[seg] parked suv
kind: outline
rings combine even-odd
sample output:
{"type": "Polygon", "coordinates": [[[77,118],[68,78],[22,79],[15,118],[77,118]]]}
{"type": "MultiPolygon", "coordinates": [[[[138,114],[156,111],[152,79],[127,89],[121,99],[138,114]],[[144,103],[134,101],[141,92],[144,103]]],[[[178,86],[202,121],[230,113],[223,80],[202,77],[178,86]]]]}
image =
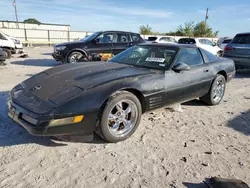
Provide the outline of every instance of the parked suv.
{"type": "Polygon", "coordinates": [[[101,32],[96,32],[89,36],[84,38],[79,41],[69,42],[57,45],[54,48],[54,52],[52,55],[55,60],[67,63],[74,63],[84,61],[91,61],[96,60],[94,61],[102,60],[102,57],[106,56],[107,57],[111,57],[136,44],[145,42],[139,34],[135,33],[120,31],[99,31],[101,32]]]}
{"type": "Polygon", "coordinates": [[[238,33],[233,39],[224,49],[224,57],[231,58],[233,61],[234,59],[236,69],[242,69],[246,68],[249,69],[250,67],[250,33],[238,33]]]}
{"type": "Polygon", "coordinates": [[[196,45],[196,46],[204,49],[215,55],[220,56],[222,56],[223,52],[224,51],[220,48],[214,43],[208,39],[204,38],[180,38],[178,42],[178,43],[183,44],[191,44],[196,45]]]}

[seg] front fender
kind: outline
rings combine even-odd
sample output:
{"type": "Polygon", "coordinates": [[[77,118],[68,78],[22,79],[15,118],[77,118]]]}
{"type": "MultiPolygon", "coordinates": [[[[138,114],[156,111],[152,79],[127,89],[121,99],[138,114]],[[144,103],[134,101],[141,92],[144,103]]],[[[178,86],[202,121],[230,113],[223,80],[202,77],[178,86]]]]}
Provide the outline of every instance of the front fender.
{"type": "Polygon", "coordinates": [[[88,55],[86,51],[80,48],[73,48],[75,49],[71,49],[71,50],[67,52],[66,56],[66,60],[68,58],[69,54],[75,51],[77,51],[82,52],[87,58],[88,55]]]}
{"type": "Polygon", "coordinates": [[[99,110],[110,96],[117,91],[124,90],[135,90],[141,93],[144,98],[154,93],[158,93],[164,91],[164,80],[160,74],[159,75],[151,76],[134,77],[121,79],[112,81],[101,85],[95,86],[84,91],[76,97],[59,106],[58,110],[59,108],[60,113],[64,113],[68,114],[69,113],[74,112],[78,114],[85,112],[95,112],[99,110]]]}

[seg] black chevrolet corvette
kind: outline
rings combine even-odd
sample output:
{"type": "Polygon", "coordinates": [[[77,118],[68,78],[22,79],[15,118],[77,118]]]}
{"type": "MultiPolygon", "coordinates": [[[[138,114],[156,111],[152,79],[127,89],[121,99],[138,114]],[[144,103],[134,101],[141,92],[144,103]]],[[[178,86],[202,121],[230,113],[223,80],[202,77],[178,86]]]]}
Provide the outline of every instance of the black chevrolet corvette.
{"type": "Polygon", "coordinates": [[[221,58],[217,57],[202,49],[189,45],[141,44],[128,49],[114,57],[107,62],[90,62],[64,65],[49,69],[32,77],[13,88],[8,99],[9,117],[18,123],[32,134],[49,136],[54,135],[93,134],[94,130],[108,142],[116,142],[124,140],[131,136],[137,128],[140,122],[141,114],[147,111],[173,104],[187,101],[198,98],[210,105],[218,105],[223,98],[227,82],[234,78],[235,72],[234,62],[229,59],[221,58]]]}

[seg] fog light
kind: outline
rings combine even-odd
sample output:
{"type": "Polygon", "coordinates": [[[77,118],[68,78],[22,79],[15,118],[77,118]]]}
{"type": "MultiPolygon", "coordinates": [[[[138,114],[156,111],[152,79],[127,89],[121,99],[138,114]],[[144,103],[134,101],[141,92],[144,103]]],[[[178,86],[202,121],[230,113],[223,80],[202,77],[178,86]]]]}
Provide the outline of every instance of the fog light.
{"type": "Polygon", "coordinates": [[[79,115],[79,116],[64,118],[60,119],[55,119],[50,121],[49,126],[60,126],[70,124],[80,123],[84,118],[84,116],[83,115],[79,115]]]}

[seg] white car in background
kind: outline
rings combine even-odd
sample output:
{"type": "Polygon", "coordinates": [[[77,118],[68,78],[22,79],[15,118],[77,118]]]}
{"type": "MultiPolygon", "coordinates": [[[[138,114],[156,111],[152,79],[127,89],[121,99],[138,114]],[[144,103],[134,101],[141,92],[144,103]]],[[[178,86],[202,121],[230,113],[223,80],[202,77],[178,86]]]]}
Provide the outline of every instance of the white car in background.
{"type": "Polygon", "coordinates": [[[148,37],[148,39],[144,40],[148,43],[171,43],[169,44],[173,43],[177,43],[177,41],[172,37],[164,36],[158,37],[154,36],[152,37],[148,37]]]}
{"type": "Polygon", "coordinates": [[[0,49],[1,47],[5,55],[6,59],[7,59],[11,58],[12,54],[18,53],[23,51],[23,47],[22,42],[18,39],[10,36],[0,31],[0,49]]]}
{"type": "Polygon", "coordinates": [[[223,50],[219,47],[215,43],[208,39],[204,38],[180,38],[178,42],[180,44],[191,44],[204,49],[215,55],[220,56],[222,56],[223,52],[223,50]]]}

